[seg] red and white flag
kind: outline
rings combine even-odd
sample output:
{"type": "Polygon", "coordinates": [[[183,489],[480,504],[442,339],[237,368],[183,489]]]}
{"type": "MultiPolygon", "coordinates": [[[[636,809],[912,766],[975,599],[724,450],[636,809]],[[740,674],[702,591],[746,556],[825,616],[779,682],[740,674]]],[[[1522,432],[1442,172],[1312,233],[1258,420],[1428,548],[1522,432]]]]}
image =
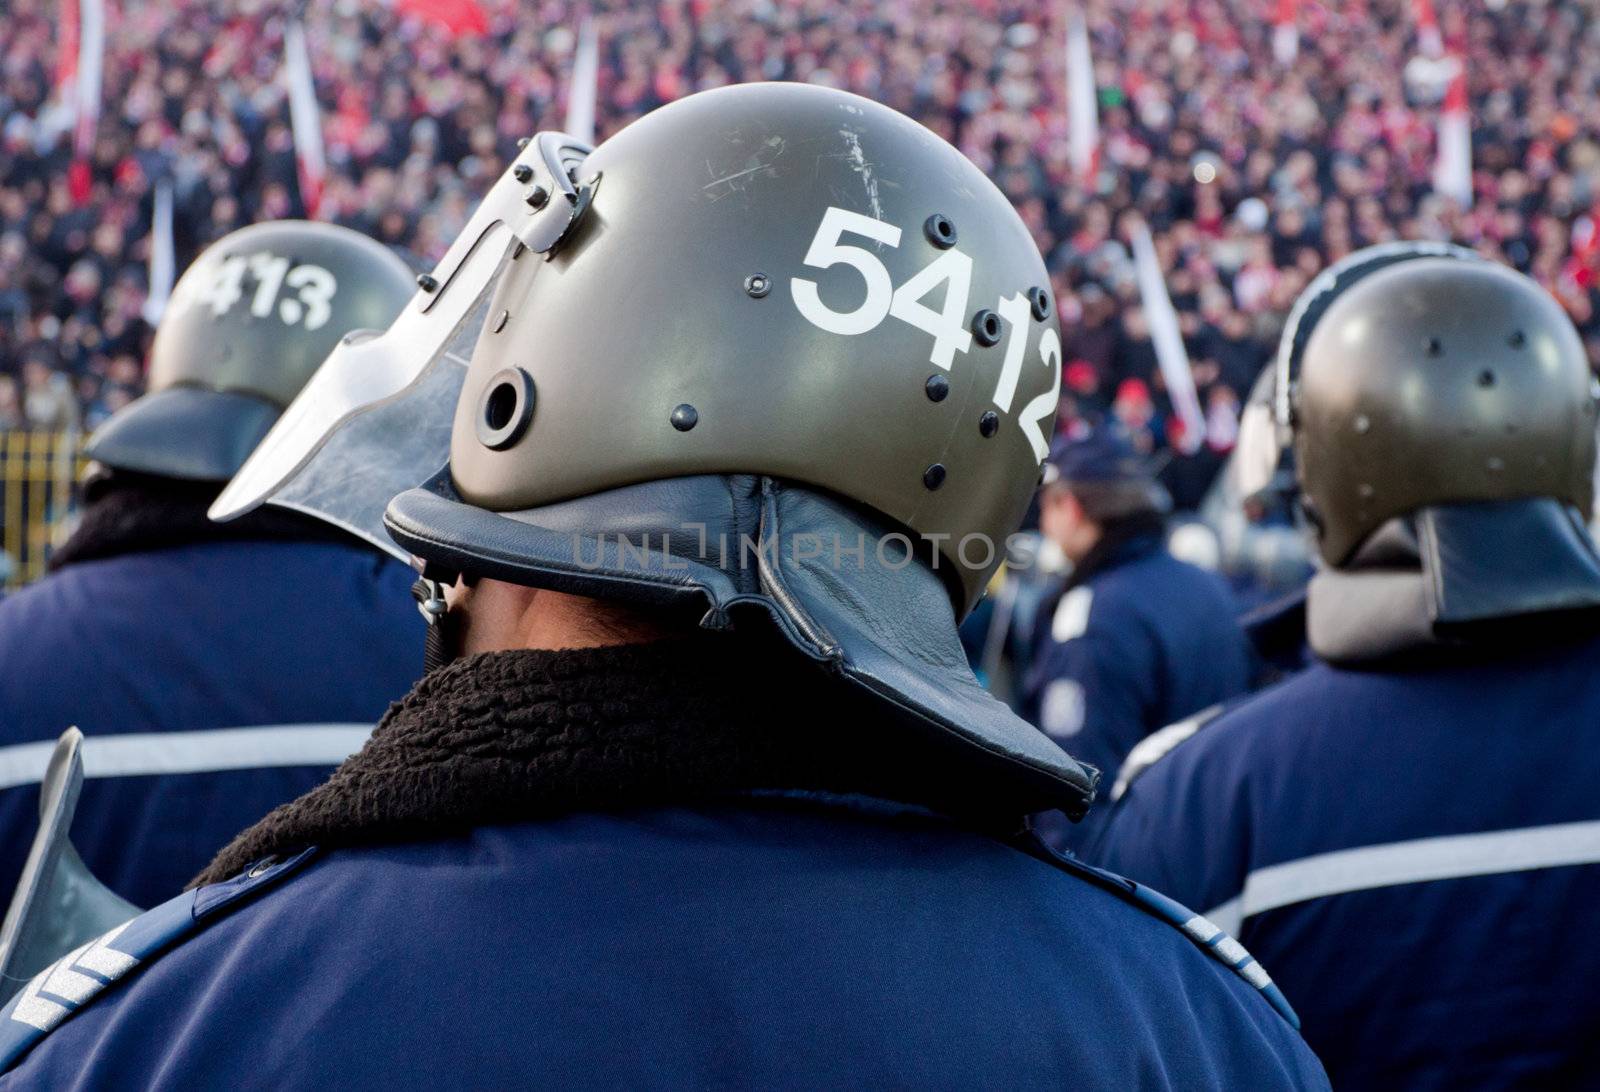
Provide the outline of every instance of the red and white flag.
{"type": "Polygon", "coordinates": [[[316,217],[326,171],[326,165],[320,109],[316,97],[311,65],[303,27],[299,20],[292,20],[286,28],[284,42],[284,72],[302,201],[310,217],[316,217]]]}
{"type": "Polygon", "coordinates": [[[1442,35],[1432,0],[1414,0],[1414,12],[1418,47],[1419,51],[1424,57],[1437,60],[1444,54],[1442,35]]]}
{"type": "Polygon", "coordinates": [[[1471,135],[1471,122],[1464,65],[1457,70],[1450,83],[1438,124],[1433,186],[1436,193],[1454,199],[1463,209],[1471,207],[1473,201],[1471,135]]]}
{"type": "Polygon", "coordinates": [[[1176,438],[1179,449],[1186,455],[1197,451],[1206,438],[1207,428],[1183,339],[1177,313],[1170,299],[1149,229],[1142,221],[1134,227],[1131,239],[1141,303],[1162,377],[1180,426],[1176,438]]]}
{"type": "Polygon", "coordinates": [[[102,88],[106,13],[104,0],[62,0],[60,11],[61,32],[57,68],[57,84],[62,101],[70,104],[73,120],[73,159],[69,169],[69,189],[74,200],[81,205],[88,200],[91,186],[90,164],[96,135],[102,88]]]}
{"type": "Polygon", "coordinates": [[[1086,185],[1091,183],[1098,167],[1099,135],[1095,80],[1088,33],[1084,18],[1080,12],[1074,14],[1069,24],[1066,56],[1069,117],[1069,152],[1072,168],[1079,181],[1086,185]]]}
{"type": "Polygon", "coordinates": [[[564,132],[590,145],[594,142],[598,76],[598,34],[592,19],[585,19],[580,27],[568,91],[567,109],[564,132]]]}
{"type": "Polygon", "coordinates": [[[1297,19],[1297,0],[1278,0],[1274,22],[1272,46],[1275,59],[1280,66],[1288,67],[1298,56],[1299,37],[1297,19]]]}

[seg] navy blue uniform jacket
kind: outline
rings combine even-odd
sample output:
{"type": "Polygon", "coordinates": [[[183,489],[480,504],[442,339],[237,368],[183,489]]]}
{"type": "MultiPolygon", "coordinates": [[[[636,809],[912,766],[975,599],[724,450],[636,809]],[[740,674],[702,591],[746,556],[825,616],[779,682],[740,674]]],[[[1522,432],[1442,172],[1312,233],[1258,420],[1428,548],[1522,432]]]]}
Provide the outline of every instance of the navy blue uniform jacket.
{"type": "MultiPolygon", "coordinates": [[[[1129,540],[1065,592],[1054,607],[1041,614],[1019,711],[1074,757],[1102,771],[1102,793],[1113,784],[1123,759],[1141,739],[1165,726],[1247,692],[1254,673],[1254,659],[1227,586],[1213,574],[1176,559],[1166,552],[1158,535],[1129,540]]],[[[1053,841],[1063,837],[1066,825],[1049,821],[1042,829],[1053,841]]]]}
{"type": "Polygon", "coordinates": [[[1196,908],[1236,935],[1268,967],[1302,1017],[1304,1030],[1338,1088],[1600,1087],[1600,945],[1592,940],[1600,883],[1600,640],[1486,661],[1378,672],[1315,666],[1206,724],[1132,781],[1091,857],[1196,908]]]}
{"type": "Polygon", "coordinates": [[[410,570],[356,543],[276,540],[198,543],[72,563],[0,603],[0,900],[10,896],[38,823],[38,784],[55,737],[72,724],[84,731],[86,776],[72,838],[96,876],[133,903],[147,907],[174,896],[232,836],[274,807],[312,788],[361,743],[392,700],[402,697],[422,670],[422,625],[409,594],[410,570]]]}
{"type": "Polygon", "coordinates": [[[317,852],[185,895],[42,973],[0,1016],[0,1089],[186,1086],[242,1089],[545,1088],[1326,1088],[1318,1063],[1288,1023],[1252,985],[1189,937],[1113,889],[922,812],[858,799],[769,794],[718,805],[604,813],[486,827],[438,840],[317,852]]]}

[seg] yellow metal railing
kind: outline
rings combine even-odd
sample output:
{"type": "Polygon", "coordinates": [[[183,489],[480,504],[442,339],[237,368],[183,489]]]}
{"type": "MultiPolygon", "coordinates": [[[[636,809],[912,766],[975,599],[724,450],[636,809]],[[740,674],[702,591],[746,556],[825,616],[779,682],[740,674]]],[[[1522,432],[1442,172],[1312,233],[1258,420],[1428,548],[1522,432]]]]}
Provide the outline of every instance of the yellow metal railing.
{"type": "Polygon", "coordinates": [[[64,539],[74,522],[79,494],[78,485],[85,462],[82,452],[83,433],[30,430],[0,430],[0,580],[11,591],[43,575],[52,547],[64,539]]]}

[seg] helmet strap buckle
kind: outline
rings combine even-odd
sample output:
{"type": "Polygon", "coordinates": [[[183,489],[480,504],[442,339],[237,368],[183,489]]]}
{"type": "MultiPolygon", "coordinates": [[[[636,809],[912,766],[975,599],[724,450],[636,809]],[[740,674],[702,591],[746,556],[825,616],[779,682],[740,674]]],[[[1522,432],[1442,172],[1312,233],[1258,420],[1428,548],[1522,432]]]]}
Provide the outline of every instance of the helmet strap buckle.
{"type": "Polygon", "coordinates": [[[444,595],[445,583],[425,575],[418,578],[412,586],[412,594],[427,626],[424,655],[424,672],[428,673],[451,662],[457,655],[457,624],[449,615],[449,605],[444,595]]]}

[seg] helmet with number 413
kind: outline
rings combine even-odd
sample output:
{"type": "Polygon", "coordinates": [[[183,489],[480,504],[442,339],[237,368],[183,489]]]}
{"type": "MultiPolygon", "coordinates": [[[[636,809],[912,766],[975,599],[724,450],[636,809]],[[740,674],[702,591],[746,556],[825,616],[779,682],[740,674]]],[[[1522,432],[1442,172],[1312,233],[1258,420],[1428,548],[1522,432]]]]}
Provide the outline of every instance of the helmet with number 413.
{"type": "Polygon", "coordinates": [[[378,242],[341,226],[303,221],[278,221],[249,226],[224,236],[201,253],[180,278],[158,326],[149,361],[149,392],[112,416],[90,439],[86,454],[102,466],[184,480],[222,483],[230,478],[342,337],[355,331],[387,328],[416,288],[406,263],[378,242]]]}
{"type": "MultiPolygon", "coordinates": [[[[529,144],[435,274],[424,306],[443,308],[465,265],[499,223],[516,235],[483,297],[488,307],[460,387],[445,469],[388,505],[388,532],[435,577],[471,574],[605,598],[693,607],[705,627],[771,623],[803,652],[856,683],[943,744],[966,748],[974,781],[1028,810],[1084,810],[1094,777],[981,688],[962,657],[954,625],[976,603],[1027,507],[1055,424],[1062,346],[1046,268],[1024,223],[990,179],[951,146],[906,116],[855,95],[809,85],[745,84],[697,94],[648,114],[589,153],[550,133],[529,144]]],[[[313,459],[306,473],[323,482],[342,475],[313,459]]]]}

